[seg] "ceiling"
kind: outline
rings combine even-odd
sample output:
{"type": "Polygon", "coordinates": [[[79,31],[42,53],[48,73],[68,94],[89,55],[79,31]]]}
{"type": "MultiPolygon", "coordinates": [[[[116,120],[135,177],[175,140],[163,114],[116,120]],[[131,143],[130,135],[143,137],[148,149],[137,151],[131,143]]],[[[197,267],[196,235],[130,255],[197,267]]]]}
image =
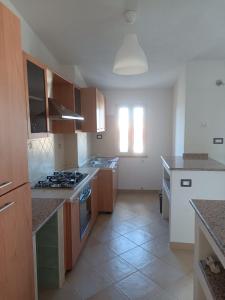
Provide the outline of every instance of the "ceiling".
{"type": "Polygon", "coordinates": [[[106,88],[135,88],[171,86],[175,80],[178,68],[187,61],[198,59],[225,59],[225,0],[219,0],[110,0],[11,0],[17,9],[61,64],[77,64],[88,84],[106,88]],[[149,72],[143,75],[127,77],[114,75],[112,69],[116,53],[123,41],[124,35],[129,32],[137,33],[140,43],[148,57],[149,65],[149,72]],[[127,9],[137,9],[138,15],[136,23],[132,25],[125,24],[122,13],[127,9]]]}

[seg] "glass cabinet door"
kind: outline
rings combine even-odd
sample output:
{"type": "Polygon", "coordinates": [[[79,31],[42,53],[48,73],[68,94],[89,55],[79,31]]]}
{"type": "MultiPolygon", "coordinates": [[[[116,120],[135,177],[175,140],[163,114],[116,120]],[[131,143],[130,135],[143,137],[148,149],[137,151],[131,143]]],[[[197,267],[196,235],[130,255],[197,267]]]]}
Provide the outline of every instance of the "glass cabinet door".
{"type": "Polygon", "coordinates": [[[47,122],[46,105],[45,74],[45,70],[30,61],[27,61],[27,72],[28,86],[29,106],[30,122],[30,126],[31,134],[36,133],[47,133],[48,129],[47,122]]]}

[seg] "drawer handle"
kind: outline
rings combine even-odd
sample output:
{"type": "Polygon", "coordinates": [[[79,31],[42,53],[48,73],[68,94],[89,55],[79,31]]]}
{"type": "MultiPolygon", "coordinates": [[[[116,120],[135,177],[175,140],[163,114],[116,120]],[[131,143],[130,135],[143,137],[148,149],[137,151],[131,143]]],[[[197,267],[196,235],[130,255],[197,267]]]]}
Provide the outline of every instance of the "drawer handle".
{"type": "Polygon", "coordinates": [[[12,182],[5,182],[1,184],[0,185],[0,189],[2,189],[12,184],[12,182]]]}
{"type": "Polygon", "coordinates": [[[1,213],[6,210],[10,207],[16,203],[14,202],[9,202],[11,203],[7,203],[1,207],[0,208],[0,213],[1,213]]]}

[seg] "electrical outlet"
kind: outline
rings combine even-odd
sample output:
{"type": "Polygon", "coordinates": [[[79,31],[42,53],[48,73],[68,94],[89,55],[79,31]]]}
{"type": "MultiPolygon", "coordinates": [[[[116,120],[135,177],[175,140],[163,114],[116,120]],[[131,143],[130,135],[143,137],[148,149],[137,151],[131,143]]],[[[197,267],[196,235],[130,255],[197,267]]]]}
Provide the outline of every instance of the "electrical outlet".
{"type": "Polygon", "coordinates": [[[97,134],[97,139],[102,139],[102,134],[97,134]]]}
{"type": "Polygon", "coordinates": [[[192,187],[192,180],[190,179],[181,179],[181,187],[192,187]]]}

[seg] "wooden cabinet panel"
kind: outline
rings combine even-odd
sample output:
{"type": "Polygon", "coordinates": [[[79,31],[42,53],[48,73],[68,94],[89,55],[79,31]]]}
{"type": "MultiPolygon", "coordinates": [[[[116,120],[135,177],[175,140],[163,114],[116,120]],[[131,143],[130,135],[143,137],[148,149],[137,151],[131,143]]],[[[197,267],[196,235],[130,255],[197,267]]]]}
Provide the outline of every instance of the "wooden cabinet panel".
{"type": "Polygon", "coordinates": [[[81,111],[82,117],[83,115],[85,119],[82,123],[81,129],[85,132],[100,132],[105,131],[105,100],[104,96],[98,89],[94,88],[82,88],[81,91],[81,111]]]}
{"type": "Polygon", "coordinates": [[[95,223],[98,213],[98,175],[96,175],[92,180],[91,186],[92,190],[91,203],[92,214],[91,221],[91,227],[93,227],[95,223]]]}
{"type": "Polygon", "coordinates": [[[79,256],[81,250],[80,229],[79,205],[79,201],[69,203],[65,203],[64,208],[64,231],[65,261],[65,269],[68,270],[72,270],[72,269],[76,262],[79,256]]]}
{"type": "Polygon", "coordinates": [[[110,169],[102,169],[99,171],[98,188],[98,210],[101,212],[113,212],[113,181],[112,170],[110,169]]]}
{"type": "Polygon", "coordinates": [[[114,206],[116,201],[117,195],[118,183],[117,185],[118,179],[118,170],[119,169],[116,168],[112,169],[102,169],[99,171],[98,186],[98,208],[99,212],[113,212],[114,206]]]}
{"type": "Polygon", "coordinates": [[[1,159],[0,164],[0,195],[1,195],[18,186],[28,181],[27,154],[27,144],[26,140],[27,136],[26,123],[26,108],[24,87],[23,74],[23,64],[21,44],[20,27],[19,19],[0,3],[0,60],[1,62],[0,75],[0,155],[1,159]]]}
{"type": "MultiPolygon", "coordinates": [[[[52,97],[55,101],[56,103],[64,106],[74,112],[75,112],[75,102],[74,85],[71,83],[65,80],[56,74],[53,73],[52,90],[52,97]]],[[[55,133],[75,133],[76,129],[76,121],[72,120],[64,121],[66,120],[60,121],[62,120],[56,120],[52,121],[52,132],[55,133]]]]}
{"type": "Polygon", "coordinates": [[[1,236],[0,259],[1,272],[0,273],[0,296],[1,300],[30,300],[34,299],[34,279],[33,262],[32,239],[32,228],[31,195],[29,184],[27,184],[0,197],[0,228],[1,236]]]}

